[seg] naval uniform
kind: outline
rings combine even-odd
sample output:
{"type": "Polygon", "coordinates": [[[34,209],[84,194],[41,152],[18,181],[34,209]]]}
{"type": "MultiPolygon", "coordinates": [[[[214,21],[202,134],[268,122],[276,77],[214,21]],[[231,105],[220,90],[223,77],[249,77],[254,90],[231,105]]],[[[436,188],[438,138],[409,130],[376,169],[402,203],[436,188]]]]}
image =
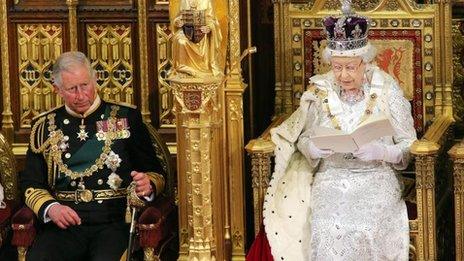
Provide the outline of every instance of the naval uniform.
{"type": "Polygon", "coordinates": [[[163,169],[155,154],[148,131],[144,124],[139,110],[129,106],[102,101],[98,97],[84,117],[76,114],[62,106],[33,119],[30,142],[25,169],[20,175],[20,185],[25,197],[25,202],[45,224],[28,252],[28,260],[118,260],[127,247],[128,239],[128,226],[125,222],[126,202],[126,189],[132,180],[131,171],[145,172],[150,179],[156,196],[164,189],[163,169]],[[81,219],[82,224],[62,229],[55,225],[45,214],[50,206],[57,203],[69,206],[76,211],[81,219]]]}

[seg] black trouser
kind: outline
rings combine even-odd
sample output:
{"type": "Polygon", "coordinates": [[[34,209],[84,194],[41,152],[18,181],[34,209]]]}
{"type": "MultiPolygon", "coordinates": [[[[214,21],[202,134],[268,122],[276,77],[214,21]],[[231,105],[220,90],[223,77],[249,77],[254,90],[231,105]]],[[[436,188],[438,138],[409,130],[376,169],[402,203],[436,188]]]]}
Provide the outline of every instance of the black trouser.
{"type": "Polygon", "coordinates": [[[37,236],[32,246],[28,251],[26,260],[31,261],[59,261],[63,260],[76,261],[84,260],[101,261],[106,261],[119,260],[126,249],[128,243],[129,227],[126,223],[121,222],[93,225],[80,225],[72,226],[66,229],[58,228],[51,220],[37,236]]]}

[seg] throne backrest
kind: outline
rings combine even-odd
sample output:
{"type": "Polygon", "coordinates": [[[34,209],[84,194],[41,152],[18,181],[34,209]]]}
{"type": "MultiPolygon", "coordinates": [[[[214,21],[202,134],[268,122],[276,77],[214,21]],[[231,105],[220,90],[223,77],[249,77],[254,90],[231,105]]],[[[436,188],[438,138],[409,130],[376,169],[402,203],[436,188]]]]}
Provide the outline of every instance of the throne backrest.
{"type": "MultiPolygon", "coordinates": [[[[377,48],[377,57],[373,60],[380,68],[386,71],[396,79],[402,88],[407,99],[411,101],[415,127],[420,137],[435,116],[443,114],[451,114],[452,108],[451,83],[452,79],[451,40],[445,41],[446,35],[450,35],[451,25],[445,25],[452,20],[438,18],[449,15],[449,11],[438,4],[419,5],[409,0],[378,0],[376,1],[353,1],[353,7],[358,13],[371,18],[371,28],[369,34],[370,42],[377,48]]],[[[276,92],[275,115],[291,113],[299,106],[299,99],[306,88],[311,76],[328,71],[330,66],[322,62],[322,51],[327,44],[322,25],[322,18],[340,13],[340,3],[336,0],[305,1],[293,0],[289,3],[281,4],[275,4],[276,66],[276,92]]]]}

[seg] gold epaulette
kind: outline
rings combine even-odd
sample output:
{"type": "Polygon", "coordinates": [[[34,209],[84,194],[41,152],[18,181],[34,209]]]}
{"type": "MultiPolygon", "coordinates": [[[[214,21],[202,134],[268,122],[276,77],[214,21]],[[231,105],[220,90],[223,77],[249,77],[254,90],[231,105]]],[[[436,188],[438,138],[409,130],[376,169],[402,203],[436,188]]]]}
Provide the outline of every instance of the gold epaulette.
{"type": "Polygon", "coordinates": [[[103,100],[108,103],[117,105],[122,106],[128,107],[134,109],[138,108],[136,107],[138,106],[128,103],[119,101],[111,100],[105,100],[107,99],[103,100]]]}
{"type": "Polygon", "coordinates": [[[59,106],[58,106],[47,111],[43,112],[38,115],[34,116],[32,119],[32,121],[34,121],[41,117],[45,116],[50,113],[59,109],[63,107],[65,105],[61,105],[59,106]]]}
{"type": "Polygon", "coordinates": [[[33,120],[34,124],[32,125],[30,137],[30,147],[34,153],[40,153],[44,152],[44,151],[48,145],[44,143],[46,143],[48,139],[49,138],[45,136],[47,117],[52,116],[54,116],[54,112],[59,109],[63,107],[65,105],[62,105],[54,108],[48,111],[44,112],[33,118],[33,120]]]}

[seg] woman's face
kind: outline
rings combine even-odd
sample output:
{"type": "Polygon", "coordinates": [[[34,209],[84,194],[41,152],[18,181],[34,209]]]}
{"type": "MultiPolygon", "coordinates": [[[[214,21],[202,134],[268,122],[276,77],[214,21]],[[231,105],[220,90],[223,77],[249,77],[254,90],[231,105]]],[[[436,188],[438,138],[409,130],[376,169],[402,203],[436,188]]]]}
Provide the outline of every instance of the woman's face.
{"type": "Polygon", "coordinates": [[[365,65],[361,57],[332,57],[331,62],[331,67],[333,72],[335,76],[336,83],[344,90],[348,90],[356,88],[360,88],[363,82],[364,75],[365,65]]]}

